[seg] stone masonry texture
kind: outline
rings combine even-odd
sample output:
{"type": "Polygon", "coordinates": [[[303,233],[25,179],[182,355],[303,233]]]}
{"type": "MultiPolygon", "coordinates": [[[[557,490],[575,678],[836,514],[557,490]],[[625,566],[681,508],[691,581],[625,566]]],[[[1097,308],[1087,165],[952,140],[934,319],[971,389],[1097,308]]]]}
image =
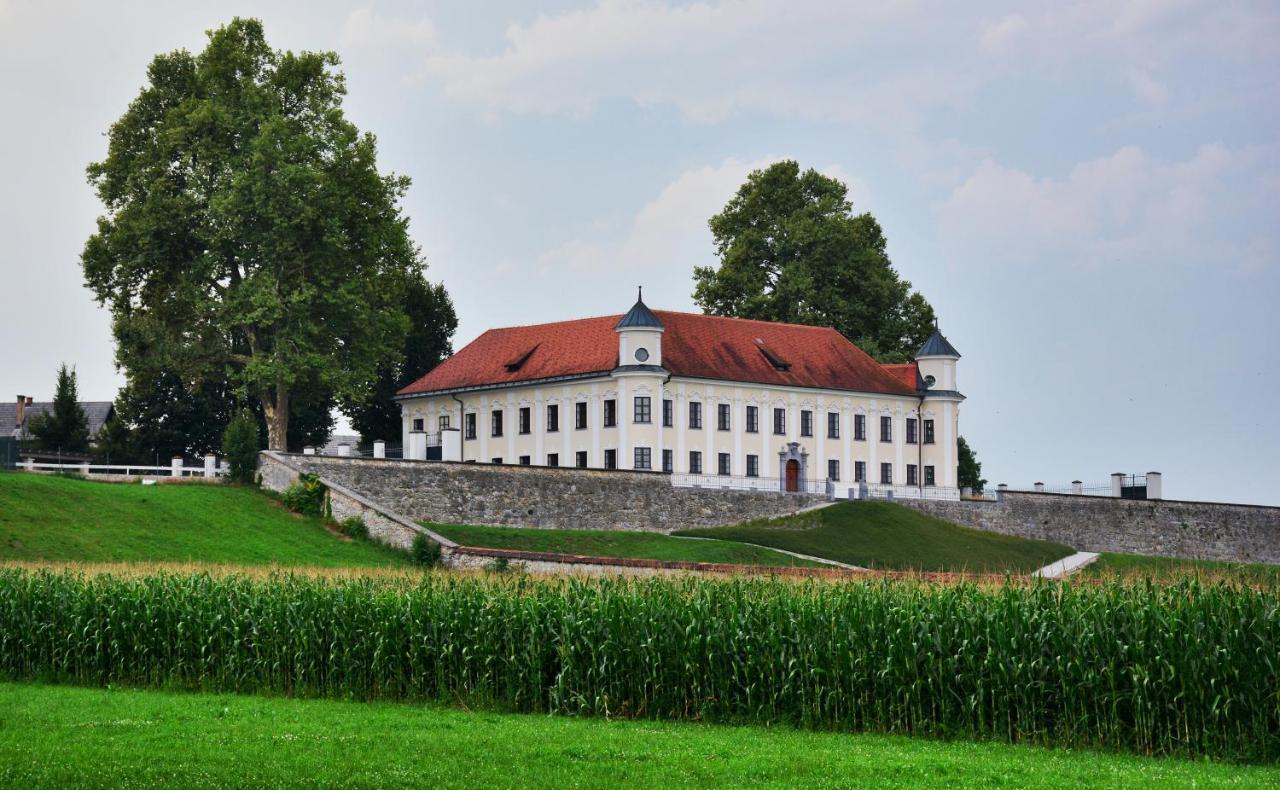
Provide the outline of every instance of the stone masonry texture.
{"type": "Polygon", "coordinates": [[[1080,551],[1113,552],[1185,558],[1280,564],[1280,508],[1256,506],[1160,500],[1126,500],[1116,498],[1006,491],[1001,502],[954,502],[900,499],[899,503],[957,524],[1020,537],[1043,539],[1063,543],[1080,551]]]}
{"type": "MultiPolygon", "coordinates": [[[[449,523],[569,529],[606,529],[664,532],[677,529],[735,524],[757,518],[787,515],[827,500],[815,495],[674,488],[663,474],[584,469],[484,465],[429,461],[410,461],[288,454],[284,456],[295,469],[324,477],[391,511],[416,520],[449,523]]],[[[296,479],[297,472],[261,456],[260,469],[264,486],[280,491],[296,479]]]]}

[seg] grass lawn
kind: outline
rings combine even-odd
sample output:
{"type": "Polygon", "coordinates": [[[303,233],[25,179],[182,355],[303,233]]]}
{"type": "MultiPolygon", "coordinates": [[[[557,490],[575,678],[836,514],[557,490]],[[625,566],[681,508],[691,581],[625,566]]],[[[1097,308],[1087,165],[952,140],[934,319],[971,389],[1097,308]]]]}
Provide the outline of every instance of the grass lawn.
{"type": "Polygon", "coordinates": [[[893,570],[1001,572],[1028,573],[1074,552],[1070,547],[1050,542],[1030,540],[961,527],[900,505],[886,502],[843,502],[798,516],[756,521],[737,526],[677,531],[677,535],[709,537],[775,547],[870,568],[893,570]]]}
{"type": "Polygon", "coordinates": [[[579,786],[678,786],[1117,787],[1220,785],[1275,787],[1280,781],[1280,769],[983,743],[931,741],[904,737],[805,732],[793,730],[466,712],[439,707],[13,684],[0,684],[0,784],[7,786],[353,786],[546,787],[579,786]]]}
{"type": "Polygon", "coordinates": [[[1115,576],[1140,578],[1169,579],[1194,576],[1210,581],[1224,579],[1259,585],[1280,586],[1280,565],[1239,563],[1233,562],[1157,557],[1115,553],[1102,553],[1098,559],[1080,571],[1080,575],[1096,577],[1115,576]]]}
{"type": "Polygon", "coordinates": [[[560,553],[605,557],[634,558],[775,566],[823,567],[816,563],[766,549],[725,541],[688,540],[661,534],[602,530],[563,530],[439,524],[425,523],[429,528],[466,546],[560,553]]]}
{"type": "Polygon", "coordinates": [[[349,541],[328,531],[319,519],[295,516],[259,491],[249,488],[205,484],[165,485],[115,484],[17,472],[0,473],[0,560],[107,562],[190,562],[338,567],[408,565],[405,556],[371,543],[349,541]]]}

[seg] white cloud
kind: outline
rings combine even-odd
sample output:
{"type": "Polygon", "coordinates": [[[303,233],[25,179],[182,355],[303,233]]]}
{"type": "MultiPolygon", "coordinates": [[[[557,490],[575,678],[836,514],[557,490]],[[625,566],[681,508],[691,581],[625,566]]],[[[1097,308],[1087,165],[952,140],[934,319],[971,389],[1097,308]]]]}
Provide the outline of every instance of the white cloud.
{"type": "Polygon", "coordinates": [[[1128,77],[1130,85],[1135,95],[1142,101],[1148,104],[1159,105],[1167,103],[1170,98],[1170,90],[1166,85],[1153,77],[1146,71],[1134,69],[1130,71],[1128,77]]]}
{"type": "Polygon", "coordinates": [[[1003,50],[1021,33],[1027,28],[1027,20],[1022,14],[1016,13],[1004,17],[997,21],[986,26],[983,31],[980,40],[981,47],[985,50],[993,52],[1003,50]]]}
{"type": "Polygon", "coordinates": [[[1153,264],[1186,263],[1258,270],[1275,262],[1267,245],[1259,245],[1250,227],[1266,221],[1265,189],[1277,166],[1275,149],[1234,150],[1213,144],[1203,146],[1185,161],[1158,161],[1136,146],[1124,147],[1111,155],[1077,164],[1064,179],[1041,177],[987,159],[953,191],[939,209],[939,226],[943,240],[957,250],[976,254],[977,258],[1031,265],[1048,258],[1092,266],[1143,261],[1153,264]]]}
{"type": "MultiPolygon", "coordinates": [[[[667,185],[618,232],[609,233],[610,225],[598,222],[590,237],[569,240],[540,255],[538,264],[548,269],[566,269],[582,272],[635,273],[649,271],[687,278],[693,266],[712,264],[715,260],[712,237],[706,221],[721,210],[752,172],[779,161],[780,157],[747,162],[731,158],[716,166],[706,166],[684,172],[667,185]]],[[[842,181],[849,187],[849,196],[857,211],[865,210],[870,192],[864,183],[845,174],[837,164],[821,170],[824,174],[842,181]]]]}
{"type": "Polygon", "coordinates": [[[437,37],[435,26],[430,18],[424,16],[412,21],[383,17],[370,8],[362,8],[350,13],[343,26],[342,37],[346,47],[382,49],[408,47],[429,48],[435,45],[437,37]]]}
{"type": "Polygon", "coordinates": [[[1150,104],[1168,102],[1171,91],[1151,73],[1151,66],[1177,59],[1234,57],[1241,51],[1274,52],[1271,42],[1280,32],[1280,16],[1265,8],[1220,9],[1216,5],[1160,0],[1093,0],[1083,4],[1025,3],[983,21],[972,19],[965,6],[927,6],[916,3],[833,3],[814,0],[706,1],[673,6],[657,0],[600,0],[594,5],[508,25],[502,51],[479,54],[434,47],[424,54],[421,76],[439,83],[448,96],[477,107],[484,115],[539,113],[587,116],[608,99],[626,98],[643,107],[674,107],[688,123],[718,123],[736,114],[765,114],[795,120],[829,120],[899,131],[916,128],[929,113],[969,107],[983,88],[1034,71],[1057,81],[1065,73],[1127,76],[1137,99],[1150,104]]]}

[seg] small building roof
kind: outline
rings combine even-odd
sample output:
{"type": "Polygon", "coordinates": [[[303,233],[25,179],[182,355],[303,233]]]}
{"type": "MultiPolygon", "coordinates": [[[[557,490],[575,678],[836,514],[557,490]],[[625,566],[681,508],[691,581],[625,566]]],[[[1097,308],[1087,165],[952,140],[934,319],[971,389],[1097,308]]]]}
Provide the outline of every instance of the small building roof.
{"type": "Polygon", "coordinates": [[[642,289],[638,294],[637,302],[621,319],[614,328],[616,329],[649,328],[665,328],[658,318],[642,301],[642,289]]]}
{"type": "MultiPolygon", "coordinates": [[[[51,413],[53,409],[53,402],[34,402],[25,406],[23,425],[17,424],[17,406],[15,401],[0,402],[0,431],[4,435],[10,435],[22,439],[30,438],[29,425],[34,416],[51,413]]],[[[86,414],[90,439],[94,438],[105,423],[115,411],[113,401],[87,401],[78,403],[86,414]]]]}
{"type": "Polygon", "coordinates": [[[916,354],[917,358],[933,356],[947,356],[960,358],[960,354],[948,340],[941,333],[936,327],[934,333],[928,338],[924,344],[916,354]]]}

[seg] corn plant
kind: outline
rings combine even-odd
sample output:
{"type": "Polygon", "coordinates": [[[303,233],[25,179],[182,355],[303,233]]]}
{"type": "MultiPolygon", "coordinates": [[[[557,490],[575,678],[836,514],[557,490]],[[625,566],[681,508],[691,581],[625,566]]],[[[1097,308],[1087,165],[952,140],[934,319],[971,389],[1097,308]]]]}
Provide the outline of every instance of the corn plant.
{"type": "Polygon", "coordinates": [[[1280,596],[1276,591],[1201,584],[1015,585],[988,587],[881,581],[832,584],[755,579],[539,580],[523,575],[425,575],[421,582],[161,574],[127,578],[12,569],[0,571],[0,674],[9,678],[348,698],[456,702],[513,711],[785,724],[815,728],[956,737],[1260,761],[1280,760],[1280,596]]]}

